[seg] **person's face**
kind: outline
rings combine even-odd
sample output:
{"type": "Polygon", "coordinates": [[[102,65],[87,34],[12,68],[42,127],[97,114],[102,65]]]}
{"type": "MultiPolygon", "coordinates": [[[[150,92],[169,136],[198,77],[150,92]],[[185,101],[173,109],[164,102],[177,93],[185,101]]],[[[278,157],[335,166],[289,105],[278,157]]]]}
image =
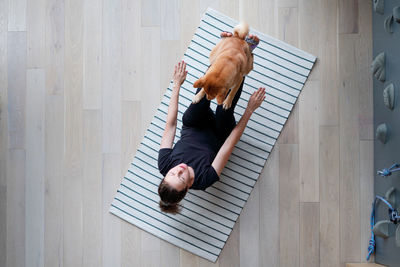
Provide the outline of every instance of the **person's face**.
{"type": "Polygon", "coordinates": [[[185,163],[181,163],[174,167],[169,170],[165,177],[165,181],[171,186],[177,190],[180,191],[186,188],[187,187],[189,188],[191,184],[194,177],[190,177],[190,172],[188,167],[185,163]]]}

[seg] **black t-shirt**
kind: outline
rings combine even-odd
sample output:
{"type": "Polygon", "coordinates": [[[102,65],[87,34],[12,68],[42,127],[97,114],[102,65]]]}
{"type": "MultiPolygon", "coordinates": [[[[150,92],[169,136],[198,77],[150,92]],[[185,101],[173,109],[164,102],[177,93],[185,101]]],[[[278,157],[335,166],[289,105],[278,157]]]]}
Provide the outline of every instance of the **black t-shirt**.
{"type": "Polygon", "coordinates": [[[204,190],[215,182],[219,180],[219,177],[215,170],[211,165],[218,151],[222,144],[217,138],[213,130],[211,129],[202,129],[183,126],[181,132],[181,139],[175,144],[173,148],[162,148],[159,150],[158,161],[158,167],[161,174],[165,176],[170,169],[181,163],[184,163],[193,168],[195,176],[194,178],[194,182],[190,189],[204,190]]]}

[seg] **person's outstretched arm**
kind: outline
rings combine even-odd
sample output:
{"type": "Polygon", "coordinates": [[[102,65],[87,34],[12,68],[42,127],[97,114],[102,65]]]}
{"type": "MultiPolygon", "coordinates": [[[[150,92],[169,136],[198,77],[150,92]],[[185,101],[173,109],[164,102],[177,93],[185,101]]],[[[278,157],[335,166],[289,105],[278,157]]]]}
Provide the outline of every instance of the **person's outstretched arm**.
{"type": "Polygon", "coordinates": [[[173,79],[173,84],[172,93],[169,105],[168,110],[165,129],[162,138],[160,148],[172,148],[173,143],[176,131],[177,121],[178,106],[179,94],[180,88],[186,78],[187,73],[186,68],[186,63],[183,61],[178,63],[175,67],[173,79]]]}
{"type": "Polygon", "coordinates": [[[259,107],[265,98],[265,88],[260,88],[252,94],[249,101],[246,109],[244,113],[241,118],[224,143],[218,152],[213,162],[212,161],[212,166],[215,170],[219,177],[224,168],[235,146],[239,140],[247,124],[247,123],[255,109],[259,107]]]}

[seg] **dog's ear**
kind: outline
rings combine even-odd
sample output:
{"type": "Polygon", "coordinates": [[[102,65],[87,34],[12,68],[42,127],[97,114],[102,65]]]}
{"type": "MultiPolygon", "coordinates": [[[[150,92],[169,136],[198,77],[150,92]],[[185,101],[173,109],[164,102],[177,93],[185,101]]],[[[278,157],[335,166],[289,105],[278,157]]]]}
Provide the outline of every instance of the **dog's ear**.
{"type": "Polygon", "coordinates": [[[203,88],[204,86],[204,80],[205,82],[204,76],[202,77],[196,81],[193,85],[194,88],[203,88]]]}

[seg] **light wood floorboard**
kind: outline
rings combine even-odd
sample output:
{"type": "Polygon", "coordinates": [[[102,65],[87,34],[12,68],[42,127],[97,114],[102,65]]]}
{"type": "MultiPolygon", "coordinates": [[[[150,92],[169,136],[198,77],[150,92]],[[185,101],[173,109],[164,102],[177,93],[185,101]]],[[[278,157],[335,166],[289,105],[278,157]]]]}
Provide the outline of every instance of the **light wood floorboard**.
{"type": "Polygon", "coordinates": [[[299,267],[300,261],[300,253],[299,241],[300,235],[299,230],[300,224],[299,211],[300,213],[299,184],[299,153],[298,144],[280,144],[279,147],[279,226],[280,242],[279,240],[280,250],[280,266],[290,266],[299,267]]]}
{"type": "Polygon", "coordinates": [[[7,258],[7,179],[8,135],[7,127],[8,121],[8,112],[6,108],[7,98],[7,56],[7,41],[8,27],[7,23],[8,15],[8,1],[2,0],[0,3],[0,21],[3,21],[0,24],[0,129],[0,146],[2,149],[0,155],[0,218],[2,218],[0,221],[0,265],[5,266],[7,258]]]}
{"type": "Polygon", "coordinates": [[[65,146],[65,110],[64,106],[65,102],[64,91],[64,58],[65,40],[64,1],[47,1],[45,6],[46,10],[45,15],[45,59],[46,65],[45,69],[46,89],[46,111],[45,115],[46,127],[45,141],[46,171],[45,182],[46,186],[45,191],[45,234],[44,241],[45,247],[44,262],[44,266],[51,266],[56,263],[60,265],[64,262],[63,211],[64,188],[63,186],[64,172],[65,146]]]}
{"type": "Polygon", "coordinates": [[[26,19],[27,43],[27,68],[45,68],[45,29],[45,13],[46,9],[45,0],[39,0],[37,1],[27,1],[26,19]]]}
{"type": "Polygon", "coordinates": [[[319,158],[320,170],[320,213],[320,238],[319,242],[320,246],[320,266],[334,267],[340,265],[340,215],[339,210],[340,206],[339,181],[339,159],[340,155],[339,146],[340,142],[339,137],[339,126],[320,126],[319,138],[320,142],[319,158]]]}
{"type": "Polygon", "coordinates": [[[83,141],[84,139],[83,150],[84,165],[83,172],[83,205],[83,244],[85,244],[83,248],[83,266],[102,266],[102,240],[101,235],[103,227],[102,212],[102,196],[103,180],[101,179],[102,175],[102,155],[101,146],[102,138],[100,134],[102,127],[102,118],[101,109],[96,110],[84,110],[83,113],[84,118],[83,123],[83,141]]]}
{"type": "Polygon", "coordinates": [[[141,35],[139,30],[141,27],[141,1],[122,0],[122,32],[127,34],[122,34],[122,96],[123,100],[136,101],[140,101],[140,90],[141,78],[141,35]]]}
{"type": "Polygon", "coordinates": [[[25,172],[26,152],[22,149],[8,149],[7,172],[7,211],[6,224],[7,224],[6,231],[6,243],[7,247],[6,252],[6,266],[25,266],[26,249],[25,242],[26,238],[25,231],[25,194],[20,194],[19,192],[24,192],[25,188],[25,172]]]}
{"type": "Polygon", "coordinates": [[[46,160],[45,171],[45,213],[44,260],[44,266],[51,266],[55,263],[63,263],[64,248],[63,229],[63,199],[64,157],[64,137],[65,133],[64,120],[64,97],[61,95],[52,95],[46,94],[45,115],[46,124],[45,135],[45,156],[46,160]]]}
{"type": "Polygon", "coordinates": [[[26,24],[27,20],[26,16],[27,12],[27,0],[18,0],[14,1],[9,1],[8,12],[9,10],[8,21],[8,31],[26,31],[26,24]]]}
{"type": "Polygon", "coordinates": [[[44,201],[44,192],[45,188],[44,184],[45,164],[45,82],[43,69],[27,69],[27,75],[26,110],[26,165],[25,169],[26,173],[25,188],[25,221],[30,223],[25,224],[26,265],[33,263],[38,266],[43,266],[44,244],[44,216],[45,212],[44,201]]]}
{"type": "Polygon", "coordinates": [[[83,227],[82,223],[84,216],[82,211],[83,207],[83,182],[84,178],[83,133],[83,51],[83,2],[71,0],[65,2],[65,70],[64,75],[65,119],[64,123],[65,127],[65,135],[64,142],[65,150],[63,178],[63,237],[64,241],[63,252],[63,266],[70,267],[74,266],[81,267],[83,263],[83,227]]]}
{"type": "Polygon", "coordinates": [[[319,97],[318,101],[320,106],[319,113],[319,124],[322,126],[328,125],[333,126],[339,126],[339,112],[338,69],[338,33],[337,29],[338,13],[338,0],[333,0],[331,1],[321,1],[321,17],[325,19],[320,20],[321,29],[318,40],[321,47],[320,53],[318,61],[321,66],[319,97]]]}
{"type": "Polygon", "coordinates": [[[1,148],[0,159],[0,218],[3,218],[0,221],[0,265],[5,267],[7,260],[7,221],[8,223],[7,214],[7,176],[8,144],[8,132],[7,128],[8,122],[8,112],[6,108],[8,95],[7,97],[7,50],[8,46],[7,42],[8,26],[8,0],[1,0],[0,3],[0,26],[0,129],[0,146],[1,148]]]}
{"type": "Polygon", "coordinates": [[[23,0],[0,0],[0,266],[199,266],[280,266],[284,267],[317,266],[329,267],[344,266],[345,262],[365,262],[366,249],[369,238],[369,215],[373,192],[373,119],[372,80],[369,68],[372,57],[372,1],[350,0],[172,0],[120,0],[42,0],[34,2],[23,0]],[[124,175],[172,77],[173,67],[183,56],[203,13],[209,6],[236,19],[245,19],[254,28],[317,56],[317,62],[258,181],[217,262],[212,263],[157,238],[109,213],[109,206],[124,175]]]}
{"type": "Polygon", "coordinates": [[[83,95],[83,109],[101,109],[102,105],[101,91],[102,71],[102,26],[102,20],[103,18],[102,13],[103,9],[102,0],[84,0],[83,20],[83,56],[84,60],[83,95]]]}
{"type": "Polygon", "coordinates": [[[300,267],[315,267],[320,266],[320,259],[319,232],[320,218],[319,214],[320,210],[319,203],[312,202],[305,203],[304,202],[300,204],[300,267]]]}
{"type": "Polygon", "coordinates": [[[300,183],[300,202],[319,202],[319,129],[318,112],[320,108],[318,104],[320,83],[319,81],[309,81],[304,87],[302,92],[298,100],[299,110],[299,159],[300,183]]]}
{"type": "Polygon", "coordinates": [[[339,36],[339,48],[341,51],[339,54],[339,80],[340,132],[340,234],[341,238],[340,247],[341,262],[358,262],[361,260],[360,251],[360,176],[359,168],[360,160],[360,154],[359,127],[358,123],[353,123],[358,121],[359,93],[357,79],[354,79],[357,71],[357,59],[353,52],[357,49],[359,38],[355,35],[344,34],[339,36]]]}
{"type": "MultiPolygon", "coordinates": [[[[294,46],[298,46],[298,15],[297,0],[296,2],[296,6],[290,7],[281,7],[277,8],[277,18],[278,22],[276,23],[278,30],[277,37],[282,40],[294,46]]],[[[295,105],[292,110],[288,119],[278,139],[278,143],[283,144],[299,144],[299,105],[295,105]]]]}

